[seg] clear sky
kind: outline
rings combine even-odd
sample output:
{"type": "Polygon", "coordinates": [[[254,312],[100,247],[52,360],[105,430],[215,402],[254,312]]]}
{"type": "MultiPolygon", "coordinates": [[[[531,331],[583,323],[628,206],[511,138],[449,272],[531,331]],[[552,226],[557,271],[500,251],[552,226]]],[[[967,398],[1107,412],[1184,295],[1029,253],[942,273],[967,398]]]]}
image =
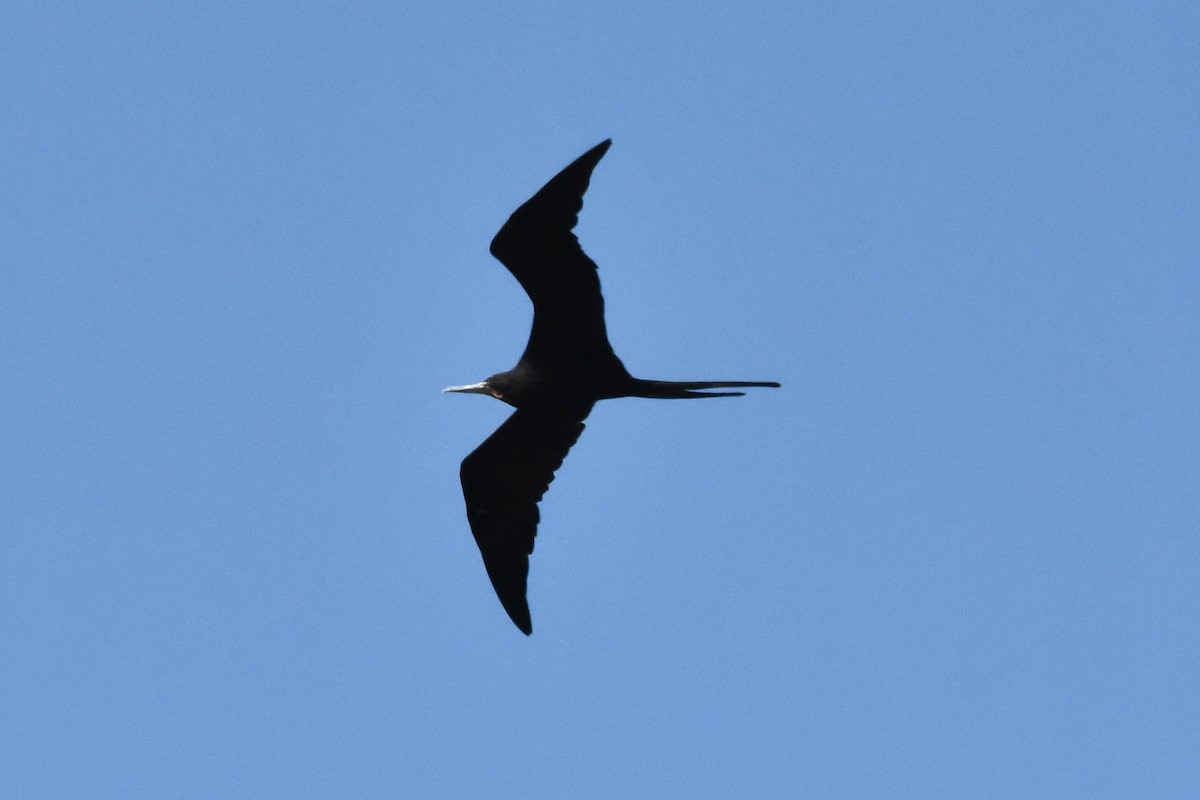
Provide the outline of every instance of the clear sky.
{"type": "Polygon", "coordinates": [[[1194,3],[615,4],[279,3],[17,3],[0,12],[0,777],[10,798],[1183,798],[1200,783],[1200,13],[1194,3]],[[652,378],[781,380],[784,388],[721,401],[601,403],[547,495],[529,584],[535,636],[521,636],[493,596],[464,516],[457,465],[509,412],[493,399],[439,393],[513,366],[528,334],[530,303],[486,247],[508,214],[568,162],[607,136],[615,143],[596,171],[577,232],[601,270],[613,346],[634,374],[652,378]]]}

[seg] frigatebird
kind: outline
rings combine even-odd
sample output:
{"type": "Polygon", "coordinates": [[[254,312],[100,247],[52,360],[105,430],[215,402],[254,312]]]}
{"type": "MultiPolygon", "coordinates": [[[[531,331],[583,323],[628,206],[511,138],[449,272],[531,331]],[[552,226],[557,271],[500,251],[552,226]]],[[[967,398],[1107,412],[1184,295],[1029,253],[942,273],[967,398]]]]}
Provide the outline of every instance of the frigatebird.
{"type": "Polygon", "coordinates": [[[525,635],[533,633],[526,593],[529,562],[540,517],[538,505],[561,463],[585,427],[583,422],[597,400],[625,397],[661,398],[665,399],[740,396],[745,392],[705,391],[714,389],[781,386],[776,382],[726,381],[662,381],[633,378],[613,351],[606,332],[603,300],[596,265],[583,251],[573,231],[592,172],[612,143],[606,139],[566,167],[514,212],[492,240],[489,251],[511,272],[531,299],[534,309],[532,329],[525,351],[514,368],[472,385],[449,387],[443,391],[487,394],[518,409],[489,437],[462,461],[460,475],[468,520],[490,579],[505,611],[525,635]]]}

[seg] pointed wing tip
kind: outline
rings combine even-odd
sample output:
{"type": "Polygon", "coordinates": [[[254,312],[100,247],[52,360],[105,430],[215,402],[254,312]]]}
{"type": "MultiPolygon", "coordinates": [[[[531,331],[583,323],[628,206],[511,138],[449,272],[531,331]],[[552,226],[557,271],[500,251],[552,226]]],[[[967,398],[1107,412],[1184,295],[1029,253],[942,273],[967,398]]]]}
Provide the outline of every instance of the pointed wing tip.
{"type": "Polygon", "coordinates": [[[607,138],[592,148],[577,160],[577,162],[586,160],[592,162],[593,169],[597,162],[604,156],[611,146],[612,142],[612,138],[607,138]]]}
{"type": "Polygon", "coordinates": [[[569,175],[574,174],[582,177],[582,185],[580,189],[580,199],[587,188],[592,172],[611,146],[612,138],[607,138],[584,153],[573,161],[551,180],[551,184],[565,174],[569,175]]]}
{"type": "Polygon", "coordinates": [[[505,609],[508,613],[511,619],[518,629],[527,636],[532,636],[532,625],[530,612],[526,603],[523,597],[520,606],[512,607],[511,608],[506,605],[505,609]]]}
{"type": "MultiPolygon", "coordinates": [[[[497,596],[504,610],[518,629],[527,636],[532,635],[532,627],[531,614],[526,596],[525,581],[525,576],[522,572],[519,589],[511,580],[502,580],[498,582],[495,575],[489,574],[497,596]]],[[[528,562],[526,559],[526,572],[528,562]]]]}
{"type": "Polygon", "coordinates": [[[591,148],[561,170],[514,212],[496,234],[489,245],[489,252],[508,267],[529,293],[527,271],[531,268],[530,261],[537,262],[536,253],[545,246],[545,240],[554,241],[557,237],[565,235],[570,247],[591,272],[596,268],[583,253],[574,237],[568,235],[577,223],[580,209],[594,169],[613,142],[609,137],[591,148]]]}

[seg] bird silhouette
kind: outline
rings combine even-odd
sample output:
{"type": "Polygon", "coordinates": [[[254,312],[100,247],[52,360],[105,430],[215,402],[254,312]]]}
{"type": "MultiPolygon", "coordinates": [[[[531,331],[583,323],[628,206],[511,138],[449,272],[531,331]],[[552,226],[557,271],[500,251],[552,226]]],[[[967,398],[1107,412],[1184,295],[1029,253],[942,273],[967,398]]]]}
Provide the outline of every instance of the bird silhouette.
{"type": "Polygon", "coordinates": [[[443,391],[487,394],[518,409],[489,437],[462,461],[460,475],[468,520],[489,577],[505,611],[525,635],[533,633],[526,593],[529,562],[540,517],[538,505],[561,463],[582,432],[591,407],[599,400],[626,397],[674,399],[737,396],[744,392],[705,391],[715,389],[781,386],[776,382],[740,381],[662,381],[633,378],[609,345],[604,316],[604,302],[595,263],[584,252],[573,233],[592,172],[612,143],[606,139],[572,162],[512,214],[491,242],[490,252],[511,272],[531,299],[534,309],[533,327],[525,350],[515,367],[472,385],[449,387],[443,391]]]}

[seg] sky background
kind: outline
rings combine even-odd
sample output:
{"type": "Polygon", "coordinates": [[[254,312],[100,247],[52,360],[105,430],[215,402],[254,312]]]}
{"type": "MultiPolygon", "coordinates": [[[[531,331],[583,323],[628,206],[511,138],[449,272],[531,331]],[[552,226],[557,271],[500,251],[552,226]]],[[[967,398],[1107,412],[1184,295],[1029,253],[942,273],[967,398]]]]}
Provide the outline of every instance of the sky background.
{"type": "Polygon", "coordinates": [[[1200,782],[1200,17],[1194,3],[619,4],[273,3],[17,3],[0,12],[0,778],[11,798],[842,798],[1181,798],[1200,782]],[[780,380],[784,388],[729,400],[602,402],[547,495],[529,584],[535,636],[521,636],[494,598],[464,516],[457,466],[509,413],[490,399],[439,393],[513,366],[529,333],[530,303],[486,247],[506,216],[569,161],[608,136],[615,144],[596,170],[577,232],[601,270],[613,346],[634,374],[651,378],[780,380]]]}

